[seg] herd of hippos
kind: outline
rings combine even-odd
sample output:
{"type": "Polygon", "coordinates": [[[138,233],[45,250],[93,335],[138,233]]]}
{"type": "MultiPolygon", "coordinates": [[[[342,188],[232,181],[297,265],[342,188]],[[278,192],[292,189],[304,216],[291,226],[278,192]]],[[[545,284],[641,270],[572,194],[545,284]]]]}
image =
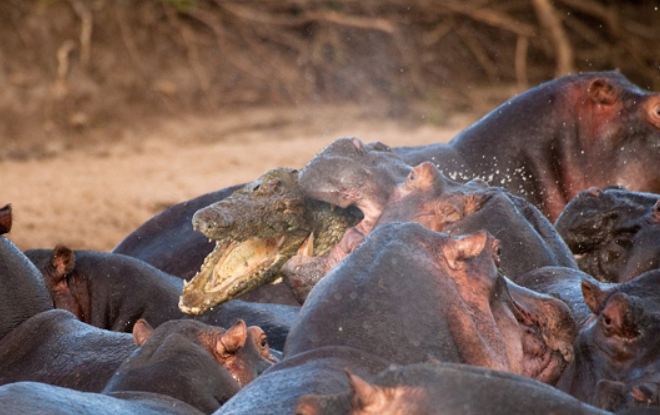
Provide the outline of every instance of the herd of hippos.
{"type": "Polygon", "coordinates": [[[64,246],[20,252],[8,238],[12,221],[11,206],[0,209],[0,414],[439,414],[660,414],[660,94],[642,90],[616,71],[573,75],[546,82],[504,103],[446,144],[395,148],[344,137],[327,146],[301,169],[276,168],[250,183],[210,193],[169,208],[140,226],[111,252],[73,251],[64,246]]]}

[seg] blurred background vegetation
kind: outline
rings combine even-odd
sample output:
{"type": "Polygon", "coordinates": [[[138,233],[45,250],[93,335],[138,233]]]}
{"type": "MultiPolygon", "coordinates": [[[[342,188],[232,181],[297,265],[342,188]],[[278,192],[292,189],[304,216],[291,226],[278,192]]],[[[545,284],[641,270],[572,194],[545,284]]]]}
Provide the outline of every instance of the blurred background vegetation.
{"type": "Polygon", "coordinates": [[[518,91],[561,74],[578,71],[618,69],[643,88],[660,90],[660,1],[576,0],[76,0],[4,0],[0,4],[0,141],[44,142],[53,137],[76,135],[140,123],[147,119],[191,113],[222,115],[222,109],[259,106],[294,106],[349,102],[379,109],[387,117],[405,117],[420,104],[436,108],[437,112],[469,110],[484,104],[492,89],[514,86],[518,91]]]}

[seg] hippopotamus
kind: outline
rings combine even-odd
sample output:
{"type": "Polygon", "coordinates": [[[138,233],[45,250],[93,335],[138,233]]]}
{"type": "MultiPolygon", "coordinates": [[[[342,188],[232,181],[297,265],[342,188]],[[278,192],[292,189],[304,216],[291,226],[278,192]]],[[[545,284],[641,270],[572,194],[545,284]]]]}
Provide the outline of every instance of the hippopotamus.
{"type": "Polygon", "coordinates": [[[622,185],[633,191],[660,193],[660,173],[657,167],[660,151],[660,94],[642,90],[617,72],[591,72],[562,77],[539,85],[503,103],[474,124],[461,132],[448,143],[393,149],[409,164],[414,165],[430,160],[451,178],[467,180],[478,177],[524,197],[538,207],[553,221],[557,218],[565,205],[579,192],[593,186],[622,185]]]}
{"type": "MultiPolygon", "coordinates": [[[[0,341],[0,384],[22,381],[37,381],[70,388],[82,391],[98,392],[102,391],[121,365],[142,343],[133,339],[138,335],[115,332],[96,328],[80,321],[68,311],[55,309],[39,313],[23,322],[0,341]]],[[[256,327],[247,328],[242,320],[228,330],[192,321],[172,321],[167,327],[188,327],[195,324],[200,325],[208,335],[236,346],[232,348],[232,352],[217,350],[216,360],[221,360],[226,363],[227,369],[236,377],[243,377],[241,366],[262,368],[262,361],[271,360],[264,357],[250,365],[254,349],[268,347],[262,331],[256,327]],[[239,356],[247,354],[248,358],[239,356]]]]}
{"type": "Polygon", "coordinates": [[[144,320],[140,319],[134,324],[132,338],[138,347],[116,370],[103,389],[101,393],[83,393],[50,385],[28,382],[14,383],[0,387],[0,404],[3,409],[18,408],[18,413],[80,413],[84,414],[113,413],[141,413],[192,414],[211,413],[274,362],[267,347],[259,341],[264,333],[257,327],[249,327],[241,320],[227,330],[213,327],[191,320],[170,321],[154,329],[144,320]]]}
{"type": "Polygon", "coordinates": [[[376,228],[352,254],[314,287],[302,308],[300,322],[292,328],[285,346],[284,358],[227,402],[219,414],[238,414],[292,413],[299,398],[304,395],[341,393],[349,387],[343,370],[348,369],[361,376],[373,376],[391,364],[412,364],[434,359],[439,361],[472,364],[529,376],[548,383],[554,382],[572,357],[572,345],[576,332],[568,307],[557,299],[530,291],[513,283],[496,271],[496,241],[484,231],[459,238],[435,232],[415,223],[395,223],[376,228]]]}
{"type": "MultiPolygon", "coordinates": [[[[660,270],[651,270],[628,282],[606,286],[594,285],[587,281],[582,282],[582,289],[585,301],[595,316],[580,332],[575,343],[575,359],[562,375],[557,387],[586,402],[608,402],[607,393],[607,383],[601,385],[602,390],[598,391],[598,385],[604,381],[623,384],[617,390],[617,394],[628,388],[634,392],[637,385],[646,384],[650,378],[655,383],[660,372],[660,338],[656,335],[660,329],[660,299],[658,287],[660,283],[660,270]]],[[[658,399],[651,394],[633,392],[631,396],[632,400],[653,401],[658,399]]]]}
{"type": "Polygon", "coordinates": [[[585,327],[594,317],[593,313],[585,301],[582,291],[582,284],[586,281],[592,286],[597,286],[603,290],[612,286],[612,284],[602,283],[591,276],[579,270],[572,268],[553,266],[547,266],[510,278],[516,283],[537,292],[546,294],[562,300],[570,308],[572,316],[579,329],[585,327]]]}
{"type": "Polygon", "coordinates": [[[241,388],[253,380],[276,361],[270,353],[267,343],[263,342],[263,331],[257,327],[248,327],[242,319],[226,330],[191,320],[182,320],[166,322],[154,330],[146,321],[141,319],[134,325],[133,338],[139,349],[123,362],[103,390],[104,393],[130,391],[138,391],[165,394],[187,403],[206,413],[214,411],[241,388]]]}
{"type": "Polygon", "coordinates": [[[556,389],[528,378],[473,366],[445,363],[421,363],[389,368],[377,375],[371,382],[347,371],[350,387],[345,393],[327,396],[308,395],[301,398],[295,411],[295,415],[333,415],[342,414],[365,415],[434,415],[487,413],[493,415],[529,414],[533,413],[554,414],[607,414],[597,408],[587,405],[556,389]]]}
{"type": "Polygon", "coordinates": [[[594,400],[594,405],[607,410],[616,411],[617,414],[631,414],[629,415],[657,414],[660,410],[660,373],[650,373],[644,378],[638,379],[632,384],[627,384],[623,382],[607,380],[600,380],[596,385],[596,390],[594,400]]]}
{"type": "MultiPolygon", "coordinates": [[[[499,267],[507,275],[515,276],[543,266],[561,266],[578,268],[571,252],[548,220],[530,203],[499,188],[490,187],[478,180],[462,184],[447,178],[431,163],[425,162],[412,168],[405,180],[396,185],[384,205],[374,226],[395,222],[417,222],[432,230],[458,235],[486,229],[500,241],[501,254],[499,267]],[[520,251],[525,250],[525,255],[521,257],[520,251]]],[[[297,295],[304,296],[319,279],[341,258],[336,256],[335,261],[319,260],[325,264],[320,268],[309,265],[318,259],[312,258],[307,260],[295,258],[284,268],[287,279],[297,295]]],[[[324,177],[316,175],[317,180],[325,181],[324,177]]],[[[338,172],[332,177],[341,176],[343,172],[338,172]]],[[[343,252],[344,257],[351,252],[343,252]]]]}
{"type": "MultiPolygon", "coordinates": [[[[136,348],[130,334],[120,333],[99,329],[81,322],[68,311],[55,309],[38,313],[23,322],[0,340],[0,384],[22,381],[37,381],[70,388],[82,391],[100,392],[119,366],[136,348]]],[[[6,291],[4,297],[11,297],[6,291]]]]}
{"type": "MultiPolygon", "coordinates": [[[[142,317],[156,327],[167,321],[189,317],[178,309],[177,303],[183,286],[183,280],[162,271],[138,259],[124,255],[91,251],[73,251],[62,245],[52,250],[30,250],[25,253],[40,270],[52,298],[49,302],[56,307],[70,311],[82,321],[99,328],[117,331],[130,332],[134,323],[142,317]]],[[[233,300],[194,318],[208,324],[226,327],[243,318],[248,324],[262,327],[267,332],[269,344],[281,351],[289,328],[297,321],[299,307],[276,304],[251,303],[239,300],[233,300]]]]}
{"type": "Polygon", "coordinates": [[[0,340],[26,320],[34,315],[52,308],[50,297],[39,272],[36,268],[22,252],[8,239],[3,235],[11,230],[12,216],[11,207],[8,205],[0,210],[0,294],[1,298],[0,305],[0,340]]]}
{"type": "Polygon", "coordinates": [[[301,310],[300,322],[291,329],[285,347],[285,355],[291,355],[319,347],[334,345],[358,348],[399,364],[415,363],[422,356],[448,361],[473,364],[527,375],[551,383],[557,379],[563,368],[572,358],[572,345],[576,327],[567,306],[560,300],[528,290],[515,284],[498,271],[498,242],[485,231],[462,236],[452,236],[432,231],[416,223],[394,223],[378,227],[357,250],[314,287],[301,310]]]}
{"type": "Polygon", "coordinates": [[[660,195],[651,193],[632,192],[620,187],[610,187],[605,189],[591,188],[577,195],[563,210],[556,223],[556,228],[577,257],[580,268],[586,272],[601,280],[611,282],[625,282],[644,272],[660,267],[660,195]]]}
{"type": "Polygon", "coordinates": [[[205,259],[199,272],[184,287],[180,302],[181,311],[191,314],[199,314],[218,304],[222,303],[276,279],[283,264],[300,249],[308,249],[315,255],[323,255],[340,240],[348,228],[357,222],[357,217],[346,209],[335,208],[328,204],[305,197],[298,183],[298,170],[279,167],[268,172],[226,198],[196,212],[193,217],[193,228],[216,242],[216,247],[205,259]]]}

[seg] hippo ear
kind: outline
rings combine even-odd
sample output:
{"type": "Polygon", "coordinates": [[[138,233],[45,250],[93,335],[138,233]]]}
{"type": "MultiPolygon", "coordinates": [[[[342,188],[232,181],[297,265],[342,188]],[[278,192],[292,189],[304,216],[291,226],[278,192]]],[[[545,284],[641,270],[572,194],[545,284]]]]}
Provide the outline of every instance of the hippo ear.
{"type": "Polygon", "coordinates": [[[617,88],[613,85],[607,79],[603,78],[599,78],[592,81],[589,86],[587,91],[590,98],[594,103],[604,105],[612,105],[618,101],[618,95],[617,88]]]}
{"type": "Polygon", "coordinates": [[[352,404],[353,410],[360,410],[372,406],[384,407],[386,399],[385,392],[381,387],[371,384],[360,377],[346,370],[346,373],[348,377],[352,393],[352,404]]]}
{"type": "Polygon", "coordinates": [[[317,415],[321,414],[321,405],[320,400],[321,398],[317,395],[313,395],[303,395],[298,401],[295,411],[295,415],[317,415]]]}
{"type": "Polygon", "coordinates": [[[625,399],[625,383],[602,379],[597,383],[594,398],[594,404],[601,409],[613,411],[619,408],[625,399]]]}
{"type": "Polygon", "coordinates": [[[584,300],[586,304],[589,308],[594,314],[598,314],[602,307],[609,294],[607,290],[603,289],[598,282],[583,279],[581,283],[581,288],[584,300]]]}
{"type": "Polygon", "coordinates": [[[652,208],[651,213],[651,221],[655,223],[660,223],[660,199],[658,199],[652,208]]]}
{"type": "Polygon", "coordinates": [[[624,338],[634,338],[638,336],[638,332],[632,314],[630,297],[622,292],[616,292],[608,298],[605,305],[600,313],[599,323],[602,327],[606,336],[615,335],[624,338]]]}
{"type": "Polygon", "coordinates": [[[244,320],[238,320],[235,324],[221,335],[216,345],[217,350],[220,355],[228,354],[232,354],[236,352],[244,346],[246,341],[248,332],[247,330],[247,326],[244,320]]]}
{"type": "Polygon", "coordinates": [[[463,267],[466,260],[476,257],[486,248],[489,237],[489,234],[485,231],[480,231],[475,233],[457,238],[450,238],[442,247],[442,254],[451,270],[456,270],[463,267]]]}
{"type": "Polygon", "coordinates": [[[152,326],[144,319],[140,319],[135,322],[132,331],[134,342],[137,346],[143,346],[146,341],[150,338],[153,332],[152,326]]]}
{"type": "Polygon", "coordinates": [[[366,152],[365,147],[362,141],[359,139],[355,137],[351,137],[351,142],[357,151],[358,153],[362,154],[366,152]]]}
{"type": "Polygon", "coordinates": [[[51,260],[51,264],[55,272],[54,276],[56,280],[61,280],[67,275],[72,272],[75,267],[75,254],[72,250],[65,246],[61,245],[57,245],[52,253],[51,260]]]}
{"type": "Polygon", "coordinates": [[[1,208],[0,209],[0,235],[11,232],[12,222],[12,209],[10,204],[8,204],[1,208]]]}
{"type": "Polygon", "coordinates": [[[630,394],[633,399],[637,402],[643,404],[647,406],[658,406],[660,403],[660,384],[653,382],[645,382],[634,386],[631,389],[630,394]]]}

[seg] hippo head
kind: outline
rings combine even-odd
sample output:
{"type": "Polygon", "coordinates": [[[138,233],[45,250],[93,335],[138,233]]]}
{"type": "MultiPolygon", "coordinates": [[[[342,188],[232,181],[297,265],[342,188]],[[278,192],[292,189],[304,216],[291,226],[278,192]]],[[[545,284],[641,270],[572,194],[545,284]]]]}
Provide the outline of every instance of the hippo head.
{"type": "Polygon", "coordinates": [[[573,342],[577,333],[576,325],[566,304],[555,298],[529,290],[514,283],[498,271],[496,267],[499,261],[499,243],[486,232],[481,232],[461,237],[452,237],[442,245],[440,254],[445,272],[454,282],[458,295],[450,310],[450,328],[465,362],[528,376],[547,383],[554,383],[573,358],[573,342]],[[487,336],[488,341],[474,341],[475,337],[487,336]]]}
{"type": "Polygon", "coordinates": [[[627,281],[646,271],[660,266],[660,199],[656,194],[632,192],[619,187],[611,187],[603,189],[592,188],[577,195],[566,207],[556,222],[556,228],[576,256],[580,268],[586,272],[603,281],[618,282],[627,281]]]}
{"type": "Polygon", "coordinates": [[[57,245],[47,258],[35,258],[30,256],[43,275],[45,284],[51,296],[54,307],[67,310],[74,314],[81,321],[89,323],[91,318],[91,297],[88,289],[88,285],[84,283],[80,284],[82,277],[76,270],[76,259],[74,251],[63,245],[57,245]]]}
{"type": "Polygon", "coordinates": [[[245,386],[277,361],[270,352],[266,335],[260,327],[254,326],[248,327],[243,320],[239,320],[227,330],[217,327],[190,320],[176,320],[164,323],[154,330],[143,318],[134,323],[133,332],[134,342],[148,352],[156,349],[165,342],[166,337],[181,336],[191,340],[211,354],[218,364],[228,371],[241,388],[245,386]]]}
{"type": "Polygon", "coordinates": [[[581,151],[575,164],[580,171],[567,172],[571,177],[570,196],[574,196],[579,190],[587,188],[579,182],[584,178],[590,178],[592,185],[605,186],[614,184],[624,186],[632,190],[660,193],[660,171],[657,167],[657,161],[660,157],[660,93],[652,93],[642,90],[630,82],[618,72],[588,73],[575,77],[573,82],[568,84],[564,96],[570,97],[564,108],[566,116],[576,120],[576,126],[579,136],[579,147],[581,151]],[[600,178],[599,183],[595,183],[593,178],[600,178]]]}
{"type": "Polygon", "coordinates": [[[478,210],[488,197],[487,192],[483,192],[488,187],[483,181],[475,180],[462,184],[455,182],[443,175],[433,163],[423,162],[412,169],[404,181],[397,185],[389,199],[379,219],[378,224],[397,222],[417,222],[434,231],[445,231],[447,225],[457,222],[478,210]]]}
{"type": "Polygon", "coordinates": [[[645,273],[631,281],[618,285],[606,286],[584,280],[582,284],[582,289],[585,302],[593,312],[594,317],[579,334],[576,343],[576,371],[578,375],[572,387],[572,394],[582,394],[584,399],[594,399],[608,407],[628,403],[630,404],[657,400],[657,385],[660,378],[660,338],[656,335],[660,329],[660,270],[653,270],[645,273]],[[585,384],[587,378],[586,374],[591,374],[593,385],[585,384]],[[592,388],[596,389],[596,396],[592,397],[592,388]]]}
{"type": "Polygon", "coordinates": [[[270,171],[226,198],[196,212],[193,218],[193,228],[216,241],[216,246],[206,258],[200,270],[190,282],[185,283],[179,306],[184,313],[200,314],[217,304],[224,302],[268,281],[277,271],[296,251],[312,230],[305,209],[305,200],[297,182],[297,171],[293,169],[279,168],[270,171]]]}
{"type": "Polygon", "coordinates": [[[351,255],[316,284],[307,298],[301,312],[301,322],[291,330],[287,339],[285,354],[294,354],[327,345],[338,345],[367,349],[372,353],[398,363],[415,363],[428,356],[527,375],[549,383],[554,382],[573,355],[572,346],[576,333],[576,327],[567,305],[558,299],[532,292],[513,283],[498,271],[499,243],[485,231],[459,236],[452,236],[430,230],[419,224],[407,222],[379,225],[351,255]],[[404,297],[411,301],[400,301],[404,297]]]}
{"type": "Polygon", "coordinates": [[[600,408],[612,411],[617,411],[626,408],[643,408],[660,407],[660,377],[657,372],[648,377],[636,381],[631,385],[618,381],[614,381],[603,379],[597,382],[595,395],[593,401],[594,405],[600,408]]]}
{"type": "Polygon", "coordinates": [[[355,206],[359,208],[364,216],[362,223],[367,233],[380,215],[383,207],[397,183],[404,181],[411,168],[386,146],[380,143],[365,145],[357,138],[342,138],[333,142],[313,158],[300,172],[299,181],[304,193],[309,197],[341,207],[355,206]]]}

